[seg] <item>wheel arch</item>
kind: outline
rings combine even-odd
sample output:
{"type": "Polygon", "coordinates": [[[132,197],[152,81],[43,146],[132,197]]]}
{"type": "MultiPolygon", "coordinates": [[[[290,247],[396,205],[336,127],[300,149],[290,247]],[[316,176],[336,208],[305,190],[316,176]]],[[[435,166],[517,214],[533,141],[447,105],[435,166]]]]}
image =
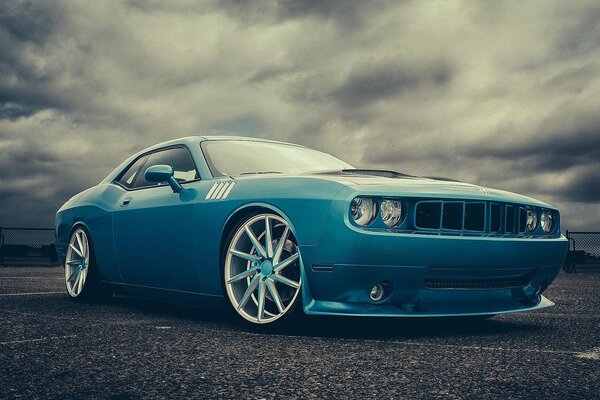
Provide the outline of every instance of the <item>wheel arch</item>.
{"type": "Polygon", "coordinates": [[[297,233],[294,225],[290,218],[279,208],[267,203],[257,202],[255,203],[249,203],[239,207],[230,214],[225,223],[221,232],[221,235],[219,243],[219,265],[222,273],[224,257],[224,253],[228,238],[232,232],[233,228],[243,220],[243,219],[255,214],[263,211],[268,212],[272,212],[278,215],[286,221],[290,226],[297,239],[297,233]]]}
{"type": "Polygon", "coordinates": [[[55,243],[57,255],[60,263],[64,266],[67,251],[68,243],[74,231],[78,228],[83,228],[91,241],[93,242],[90,226],[81,219],[75,219],[73,222],[64,220],[58,221],[55,227],[55,243]]]}
{"type": "Polygon", "coordinates": [[[89,226],[84,220],[78,219],[71,225],[71,229],[69,233],[69,241],[72,234],[79,228],[83,229],[87,237],[89,245],[90,257],[90,262],[95,264],[96,273],[102,278],[102,272],[101,272],[96,259],[96,253],[94,244],[95,244],[93,235],[91,230],[89,226]]]}
{"type": "Polygon", "coordinates": [[[69,237],[77,228],[83,228],[86,232],[90,238],[92,237],[91,230],[89,226],[85,221],[81,220],[77,220],[71,224],[71,228],[69,233],[69,237]]]}
{"type": "MultiPolygon", "coordinates": [[[[68,293],[74,301],[86,301],[104,299],[108,299],[108,295],[112,296],[112,291],[108,290],[102,283],[102,275],[97,263],[94,243],[94,239],[92,235],[92,231],[87,223],[80,219],[76,219],[71,225],[69,233],[69,243],[76,232],[81,231],[85,237],[88,249],[88,253],[89,257],[86,269],[88,270],[83,279],[83,289],[75,295],[68,293]]],[[[66,269],[66,256],[63,265],[66,269]]],[[[67,291],[69,291],[69,284],[67,280],[67,291]]],[[[73,290],[73,285],[70,289],[73,290]]],[[[65,273],[67,272],[65,268],[65,273]]]]}
{"type": "Polygon", "coordinates": [[[92,232],[89,226],[85,221],[81,220],[76,220],[71,226],[69,233],[68,240],[70,240],[74,232],[78,229],[83,229],[88,239],[90,254],[90,259],[94,258],[94,262],[95,262],[94,239],[92,235],[92,232]]]}

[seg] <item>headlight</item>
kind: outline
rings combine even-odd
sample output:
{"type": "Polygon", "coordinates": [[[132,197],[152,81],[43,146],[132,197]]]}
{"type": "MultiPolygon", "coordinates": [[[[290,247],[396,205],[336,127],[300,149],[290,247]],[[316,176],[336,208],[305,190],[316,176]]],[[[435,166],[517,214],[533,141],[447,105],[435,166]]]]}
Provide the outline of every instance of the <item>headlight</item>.
{"type": "Polygon", "coordinates": [[[530,233],[536,230],[538,225],[537,210],[535,209],[530,209],[528,210],[527,211],[527,219],[526,223],[527,229],[530,233]]]}
{"type": "Polygon", "coordinates": [[[541,213],[541,225],[544,232],[548,233],[553,229],[554,221],[554,215],[551,211],[547,210],[543,210],[541,213]]]}
{"type": "Polygon", "coordinates": [[[372,222],[376,215],[376,204],[374,200],[370,198],[364,197],[357,197],[352,200],[350,208],[351,213],[354,220],[358,225],[363,226],[367,225],[372,222]]]}
{"type": "Polygon", "coordinates": [[[380,208],[380,212],[381,218],[385,224],[389,227],[393,227],[397,225],[400,221],[402,216],[402,209],[401,202],[394,200],[390,200],[386,199],[381,202],[380,208]]]}

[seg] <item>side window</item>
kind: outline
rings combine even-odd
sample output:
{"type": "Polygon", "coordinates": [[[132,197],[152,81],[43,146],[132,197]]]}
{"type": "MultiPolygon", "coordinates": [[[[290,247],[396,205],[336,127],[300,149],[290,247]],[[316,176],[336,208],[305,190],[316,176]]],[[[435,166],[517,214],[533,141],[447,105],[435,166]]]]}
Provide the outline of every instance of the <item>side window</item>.
{"type": "Polygon", "coordinates": [[[137,159],[134,163],[130,165],[122,175],[118,182],[123,186],[128,188],[132,188],[136,179],[140,172],[140,169],[148,157],[144,156],[137,159]]]}
{"type": "Polygon", "coordinates": [[[193,161],[188,150],[184,148],[178,147],[156,152],[149,155],[147,161],[140,172],[138,177],[134,181],[134,188],[138,188],[143,187],[157,185],[156,183],[147,182],[144,175],[146,170],[150,167],[156,165],[168,165],[172,167],[174,171],[174,177],[180,182],[184,182],[197,179],[199,178],[193,161]]]}

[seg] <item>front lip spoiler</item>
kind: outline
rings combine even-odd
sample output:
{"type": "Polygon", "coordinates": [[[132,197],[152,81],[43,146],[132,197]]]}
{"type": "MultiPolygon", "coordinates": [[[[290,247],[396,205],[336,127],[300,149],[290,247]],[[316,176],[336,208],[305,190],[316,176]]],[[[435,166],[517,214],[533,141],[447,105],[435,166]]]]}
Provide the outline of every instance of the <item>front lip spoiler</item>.
{"type": "Polygon", "coordinates": [[[332,315],[362,317],[400,317],[407,318],[414,317],[418,318],[429,317],[455,317],[478,316],[502,314],[521,312],[532,311],[554,306],[556,304],[541,295],[539,303],[533,306],[523,306],[511,308],[494,308],[478,311],[452,312],[420,311],[405,311],[398,307],[392,304],[343,303],[339,302],[323,301],[313,300],[303,308],[307,315],[332,315]]]}

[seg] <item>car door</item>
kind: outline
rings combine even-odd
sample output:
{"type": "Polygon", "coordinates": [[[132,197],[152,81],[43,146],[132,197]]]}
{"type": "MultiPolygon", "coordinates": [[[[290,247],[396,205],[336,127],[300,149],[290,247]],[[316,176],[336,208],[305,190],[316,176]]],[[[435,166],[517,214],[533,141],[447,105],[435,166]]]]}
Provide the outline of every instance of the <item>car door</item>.
{"type": "Polygon", "coordinates": [[[161,149],[140,157],[126,170],[118,180],[123,192],[115,206],[113,217],[113,229],[115,253],[120,273],[124,283],[166,289],[195,291],[197,275],[194,268],[197,248],[197,233],[194,219],[196,203],[195,189],[190,186],[200,178],[188,148],[182,146],[161,149]],[[145,181],[144,172],[153,165],[169,165],[174,169],[174,177],[185,187],[180,193],[175,193],[167,183],[156,184],[145,181]]]}

